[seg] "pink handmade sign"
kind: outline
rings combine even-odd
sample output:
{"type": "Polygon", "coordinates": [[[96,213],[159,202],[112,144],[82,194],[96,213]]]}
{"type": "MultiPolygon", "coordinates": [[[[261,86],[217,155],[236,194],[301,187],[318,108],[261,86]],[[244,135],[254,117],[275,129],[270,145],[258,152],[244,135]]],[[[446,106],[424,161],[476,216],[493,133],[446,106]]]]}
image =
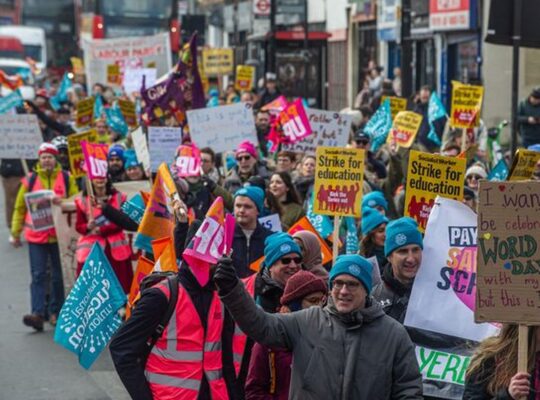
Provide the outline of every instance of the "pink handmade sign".
{"type": "Polygon", "coordinates": [[[84,158],[86,170],[87,175],[89,179],[100,178],[106,178],[108,166],[107,161],[108,145],[104,144],[100,144],[90,143],[86,141],[81,141],[81,146],[84,158]]]}
{"type": "Polygon", "coordinates": [[[199,176],[201,169],[201,159],[200,150],[193,144],[191,145],[184,145],[180,146],[177,155],[176,159],[172,167],[172,169],[178,177],[182,177],[199,176]]]}

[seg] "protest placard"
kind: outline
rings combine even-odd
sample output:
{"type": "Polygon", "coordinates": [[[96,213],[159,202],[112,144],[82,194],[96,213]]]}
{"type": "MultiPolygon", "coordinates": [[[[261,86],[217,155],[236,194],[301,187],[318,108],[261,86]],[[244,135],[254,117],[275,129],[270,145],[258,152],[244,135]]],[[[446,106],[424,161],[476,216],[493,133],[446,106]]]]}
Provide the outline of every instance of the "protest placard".
{"type": "Polygon", "coordinates": [[[388,97],[390,104],[391,119],[394,120],[397,114],[402,111],[405,111],[407,107],[407,99],[405,98],[393,96],[382,96],[381,99],[381,105],[388,97]]]}
{"type": "Polygon", "coordinates": [[[178,148],[175,161],[171,168],[175,175],[179,177],[199,176],[201,171],[201,154],[199,149],[194,145],[183,145],[178,148]]]}
{"type": "Polygon", "coordinates": [[[248,91],[252,89],[254,85],[255,77],[255,67],[246,65],[237,65],[236,70],[235,85],[235,89],[239,91],[248,91]]]}
{"type": "Polygon", "coordinates": [[[448,198],[459,200],[463,199],[464,180],[466,165],[466,159],[462,158],[453,158],[411,150],[410,152],[406,182],[405,210],[405,215],[410,217],[416,220],[421,231],[424,232],[426,227],[427,221],[437,195],[448,198]]]}
{"type": "Polygon", "coordinates": [[[189,124],[190,136],[199,148],[207,147],[211,147],[216,153],[230,151],[234,150],[242,141],[249,140],[254,143],[257,143],[257,139],[255,123],[251,106],[243,103],[235,103],[237,104],[187,111],[187,119],[189,124]]]}
{"type": "Polygon", "coordinates": [[[147,142],[146,137],[141,127],[132,132],[131,133],[134,148],[138,159],[143,165],[145,171],[150,169],[150,156],[147,142]]]}
{"type": "Polygon", "coordinates": [[[540,161],[540,152],[533,151],[524,149],[518,149],[513,159],[512,165],[509,172],[508,177],[508,181],[516,181],[527,180],[531,179],[536,168],[536,164],[540,161]]]}
{"type": "Polygon", "coordinates": [[[267,111],[271,114],[276,116],[280,113],[286,108],[288,104],[286,98],[282,95],[269,103],[264,105],[263,105],[262,109],[263,111],[267,111]]]}
{"type": "Polygon", "coordinates": [[[169,166],[174,160],[177,147],[181,145],[182,141],[182,132],[181,128],[169,127],[151,127],[148,128],[148,145],[150,160],[151,171],[155,173],[161,163],[165,163],[169,166]]]}
{"type": "Polygon", "coordinates": [[[121,82],[120,66],[116,64],[109,64],[111,65],[107,65],[107,84],[114,86],[118,86],[122,83],[121,82]]]}
{"type": "Polygon", "coordinates": [[[390,132],[388,136],[387,142],[390,143],[393,141],[399,146],[405,148],[409,148],[413,143],[422,122],[423,117],[419,114],[411,111],[400,111],[393,120],[393,124],[390,132]]]}
{"type": "MultiPolygon", "coordinates": [[[[142,69],[150,63],[155,61],[156,76],[161,76],[167,73],[172,67],[172,53],[170,47],[170,35],[166,32],[151,36],[114,38],[108,39],[82,40],[82,46],[84,53],[84,62],[87,80],[87,86],[91,87],[96,83],[103,83],[107,81],[107,66],[115,64],[120,66],[120,74],[123,76],[126,70],[133,69],[142,69]]],[[[126,91],[126,93],[131,94],[131,92],[126,91]]]]}
{"type": "Polygon", "coordinates": [[[8,115],[0,115],[0,158],[10,158],[33,159],[37,158],[39,146],[43,140],[41,131],[36,115],[30,114],[8,115]]]}
{"type": "Polygon", "coordinates": [[[259,218],[258,220],[261,225],[266,228],[273,232],[282,232],[282,227],[279,214],[275,213],[277,214],[273,214],[263,217],[259,218]]]}
{"type": "Polygon", "coordinates": [[[540,300],[538,294],[540,283],[540,216],[540,182],[535,181],[519,182],[492,182],[481,180],[479,190],[478,224],[477,289],[475,318],[476,322],[498,322],[536,325],[540,323],[540,300]]]}
{"type": "Polygon", "coordinates": [[[309,123],[312,130],[312,134],[305,138],[294,143],[283,143],[283,149],[307,154],[315,154],[317,147],[321,146],[326,147],[345,147],[348,140],[352,122],[352,116],[335,112],[308,108],[310,109],[306,110],[309,123]]]}
{"type": "Polygon", "coordinates": [[[131,95],[133,93],[139,93],[142,86],[143,78],[145,78],[145,87],[148,88],[156,84],[157,76],[157,72],[156,68],[130,68],[125,70],[123,80],[123,84],[124,90],[127,94],[131,95]]]}
{"type": "Polygon", "coordinates": [[[80,235],[75,229],[76,219],[76,211],[74,202],[71,198],[70,200],[64,200],[61,207],[52,207],[53,214],[54,226],[60,255],[65,293],[69,293],[75,282],[75,277],[77,269],[76,251],[78,239],[80,235]]]}
{"type": "Polygon", "coordinates": [[[97,132],[93,129],[80,133],[67,136],[68,145],[68,153],[70,165],[70,169],[71,173],[75,178],[79,178],[87,174],[84,169],[84,157],[81,145],[81,141],[86,141],[90,143],[97,143],[97,132]]]}
{"type": "MultiPolygon", "coordinates": [[[[466,373],[471,360],[471,355],[461,354],[454,352],[451,353],[446,351],[436,350],[421,346],[415,346],[415,352],[422,376],[423,380],[428,380],[447,383],[464,386],[466,373]]],[[[424,388],[424,395],[434,395],[438,398],[441,393],[434,392],[428,394],[424,388]]],[[[462,399],[462,391],[458,397],[447,397],[447,395],[443,398],[462,399]]],[[[442,385],[438,384],[439,389],[442,385]]]]}
{"type": "Polygon", "coordinates": [[[79,127],[84,127],[89,125],[92,123],[94,111],[94,97],[88,97],[88,98],[81,100],[77,103],[77,107],[76,126],[79,127]]]}
{"type": "Polygon", "coordinates": [[[312,131],[308,118],[301,99],[297,99],[286,107],[278,116],[278,123],[283,133],[285,139],[285,143],[294,143],[311,135],[312,131]]]}
{"type": "Polygon", "coordinates": [[[452,92],[451,115],[450,126],[457,128],[469,128],[476,127],[479,125],[483,96],[483,86],[467,85],[456,81],[452,81],[452,92]]]}
{"type": "Polygon", "coordinates": [[[146,192],[150,192],[151,188],[151,184],[150,184],[149,180],[139,180],[135,181],[116,182],[112,185],[119,191],[126,194],[128,200],[140,193],[141,191],[146,192]]]}
{"type": "Polygon", "coordinates": [[[24,196],[26,207],[32,222],[32,229],[35,231],[43,231],[52,228],[54,225],[52,213],[52,199],[54,195],[54,192],[50,190],[40,190],[27,193],[24,196]]]}
{"type": "Polygon", "coordinates": [[[364,150],[355,149],[324,147],[318,147],[316,153],[316,166],[314,188],[314,212],[322,215],[347,216],[361,217],[361,208],[362,188],[364,169],[364,160],[365,154],[364,150]]]}
{"type": "Polygon", "coordinates": [[[128,126],[132,128],[137,126],[137,120],[135,104],[129,100],[118,100],[118,105],[121,111],[125,121],[128,126]]]}
{"type": "Polygon", "coordinates": [[[70,57],[70,59],[73,69],[73,73],[76,75],[84,75],[85,72],[83,62],[81,58],[77,57],[70,57]]]}
{"type": "Polygon", "coordinates": [[[19,89],[17,89],[6,95],[0,98],[0,115],[5,114],[11,111],[16,107],[22,106],[24,100],[19,89]]]}
{"type": "Polygon", "coordinates": [[[205,48],[202,53],[203,65],[203,69],[208,77],[216,76],[229,75],[233,73],[234,61],[233,48],[205,48]]]}
{"type": "Polygon", "coordinates": [[[84,158],[86,169],[86,173],[89,179],[100,178],[107,178],[108,165],[107,160],[108,148],[109,146],[105,144],[99,144],[82,141],[81,146],[84,158]]]}

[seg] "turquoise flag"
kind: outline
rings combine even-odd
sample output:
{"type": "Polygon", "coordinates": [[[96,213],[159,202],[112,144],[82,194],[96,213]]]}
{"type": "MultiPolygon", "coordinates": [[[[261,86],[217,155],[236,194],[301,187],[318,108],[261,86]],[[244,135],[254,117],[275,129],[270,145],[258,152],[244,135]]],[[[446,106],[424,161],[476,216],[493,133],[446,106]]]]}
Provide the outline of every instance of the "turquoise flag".
{"type": "Polygon", "coordinates": [[[109,127],[116,132],[120,134],[124,137],[126,136],[129,130],[122,113],[118,106],[116,104],[112,107],[106,108],[104,110],[106,118],[106,122],[109,127]]]}
{"type": "Polygon", "coordinates": [[[504,181],[508,178],[509,171],[508,167],[504,159],[501,159],[493,168],[488,175],[488,180],[491,181],[504,181]]]}
{"type": "Polygon", "coordinates": [[[15,108],[23,105],[23,99],[21,93],[19,89],[17,89],[5,96],[0,98],[0,114],[4,114],[7,113],[15,108]]]}
{"type": "Polygon", "coordinates": [[[346,254],[357,254],[359,250],[359,242],[356,222],[354,217],[344,217],[345,222],[346,226],[346,241],[345,239],[346,247],[346,254]]]}
{"type": "Polygon", "coordinates": [[[328,238],[333,232],[333,224],[329,216],[325,215],[315,214],[313,211],[313,193],[309,202],[307,202],[308,204],[306,215],[308,219],[313,226],[315,228],[322,238],[328,238]]]}
{"type": "Polygon", "coordinates": [[[133,198],[123,203],[121,207],[122,211],[128,215],[130,219],[134,221],[139,224],[141,223],[145,210],[145,205],[141,195],[138,192],[133,198]]]}
{"type": "Polygon", "coordinates": [[[67,92],[72,86],[72,82],[69,78],[67,73],[65,73],[59,86],[56,95],[50,98],[50,103],[52,107],[57,111],[60,107],[60,103],[68,101],[67,92]]]}
{"type": "Polygon", "coordinates": [[[90,368],[112,336],[123,322],[117,312],[126,302],[126,296],[115,274],[100,245],[95,243],[73,288],[66,299],[59,316],[55,332],[54,341],[69,350],[78,355],[80,365],[86,369],[90,368]]]}
{"type": "Polygon", "coordinates": [[[429,100],[428,107],[428,121],[430,128],[427,138],[437,145],[437,146],[441,146],[441,141],[436,132],[433,124],[435,120],[445,117],[447,114],[446,110],[439,97],[435,92],[432,92],[429,100]]]}
{"type": "Polygon", "coordinates": [[[98,93],[95,97],[94,106],[94,119],[98,119],[102,117],[104,107],[103,102],[102,96],[99,94],[98,93]]]}
{"type": "Polygon", "coordinates": [[[390,100],[387,98],[379,107],[367,123],[364,129],[364,132],[371,136],[371,150],[375,152],[386,142],[388,134],[392,126],[392,120],[390,108],[390,100]]]}

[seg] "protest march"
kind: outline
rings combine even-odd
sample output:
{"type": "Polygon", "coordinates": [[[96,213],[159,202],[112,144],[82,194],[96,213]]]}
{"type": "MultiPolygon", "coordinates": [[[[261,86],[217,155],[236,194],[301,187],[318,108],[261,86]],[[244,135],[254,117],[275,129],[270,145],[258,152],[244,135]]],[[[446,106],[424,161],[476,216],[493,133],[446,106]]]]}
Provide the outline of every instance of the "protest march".
{"type": "Polygon", "coordinates": [[[540,86],[526,95],[515,121],[520,133],[511,145],[502,142],[503,125],[489,129],[483,121],[486,96],[497,96],[479,82],[452,81],[447,98],[424,85],[407,98],[377,66],[362,71],[366,78],[353,107],[337,110],[310,101],[306,96],[291,96],[273,71],[262,70],[262,64],[237,59],[236,49],[203,47],[196,32],[174,52],[167,32],[151,36],[81,39],[81,55],[72,58],[72,67],[53,79],[51,72],[35,83],[35,98],[22,97],[23,76],[3,72],[0,102],[0,155],[8,243],[29,259],[18,269],[29,281],[27,312],[20,317],[30,343],[50,331],[55,352],[69,352],[85,373],[109,361],[129,397],[136,400],[203,399],[451,399],[540,399],[540,86]]]}

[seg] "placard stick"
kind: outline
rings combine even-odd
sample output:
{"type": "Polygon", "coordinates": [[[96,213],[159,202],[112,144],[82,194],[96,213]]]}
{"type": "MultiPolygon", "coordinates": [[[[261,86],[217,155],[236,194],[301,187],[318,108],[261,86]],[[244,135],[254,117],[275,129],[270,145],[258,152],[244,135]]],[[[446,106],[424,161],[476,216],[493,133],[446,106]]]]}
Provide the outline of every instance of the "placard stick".
{"type": "MultiPolygon", "coordinates": [[[[528,373],[528,331],[529,327],[525,325],[520,324],[518,330],[518,372],[523,372],[528,373]]],[[[526,400],[526,397],[522,397],[518,400],[526,400]]]]}
{"type": "Polygon", "coordinates": [[[461,152],[465,152],[467,149],[467,133],[466,128],[462,128],[461,145],[461,152]]]}
{"type": "Polygon", "coordinates": [[[21,161],[23,169],[25,175],[26,177],[29,173],[29,168],[27,162],[27,160],[25,159],[21,159],[21,161]]]}
{"type": "Polygon", "coordinates": [[[227,152],[222,152],[222,165],[223,173],[224,177],[227,177],[228,173],[227,164],[227,152]]]}
{"type": "Polygon", "coordinates": [[[88,176],[85,177],[85,181],[87,192],[88,212],[88,218],[89,222],[93,218],[92,201],[91,199],[95,197],[94,196],[93,187],[91,181],[88,176]]]}
{"type": "Polygon", "coordinates": [[[334,216],[334,220],[333,241],[332,245],[333,244],[332,248],[333,252],[333,262],[334,264],[338,255],[339,245],[339,235],[340,217],[338,216],[334,216]]]}

